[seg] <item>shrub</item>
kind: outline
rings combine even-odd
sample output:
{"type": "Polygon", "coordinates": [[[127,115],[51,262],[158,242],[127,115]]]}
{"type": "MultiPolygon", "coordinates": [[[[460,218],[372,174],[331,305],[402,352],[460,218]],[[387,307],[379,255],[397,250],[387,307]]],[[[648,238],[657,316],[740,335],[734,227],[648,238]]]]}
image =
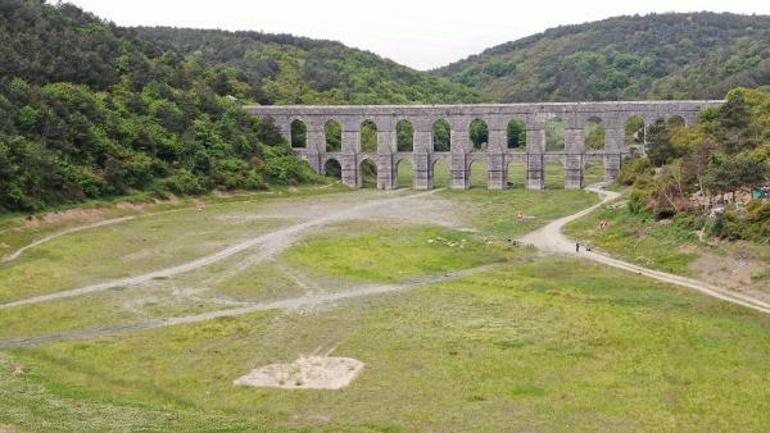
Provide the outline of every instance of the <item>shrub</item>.
{"type": "Polygon", "coordinates": [[[304,161],[300,160],[293,156],[282,156],[266,160],[265,173],[266,177],[269,182],[281,185],[295,185],[316,180],[317,176],[310,166],[304,161]]]}
{"type": "Polygon", "coordinates": [[[201,184],[199,180],[193,173],[186,169],[180,169],[171,176],[163,180],[162,185],[163,188],[171,191],[176,194],[185,195],[199,194],[205,192],[205,188],[201,184]]]}

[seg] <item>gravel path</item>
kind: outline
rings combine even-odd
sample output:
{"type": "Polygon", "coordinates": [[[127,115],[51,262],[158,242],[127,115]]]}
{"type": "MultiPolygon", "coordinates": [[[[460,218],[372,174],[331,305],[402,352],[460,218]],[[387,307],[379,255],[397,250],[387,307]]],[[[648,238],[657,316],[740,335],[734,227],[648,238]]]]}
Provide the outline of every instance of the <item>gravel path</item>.
{"type": "Polygon", "coordinates": [[[619,193],[614,192],[603,189],[601,183],[586,189],[598,193],[602,199],[600,203],[575,214],[558,219],[538,230],[527,235],[520,239],[522,243],[532,245],[544,251],[569,254],[575,254],[579,257],[587,259],[610,266],[643,275],[665,282],[696,290],[710,296],[766,313],[770,313],[770,304],[756,298],[712,285],[693,279],[654,270],[616,259],[600,253],[583,251],[575,253],[575,241],[568,238],[560,232],[562,227],[569,223],[586,215],[607,202],[619,197],[619,193]]]}

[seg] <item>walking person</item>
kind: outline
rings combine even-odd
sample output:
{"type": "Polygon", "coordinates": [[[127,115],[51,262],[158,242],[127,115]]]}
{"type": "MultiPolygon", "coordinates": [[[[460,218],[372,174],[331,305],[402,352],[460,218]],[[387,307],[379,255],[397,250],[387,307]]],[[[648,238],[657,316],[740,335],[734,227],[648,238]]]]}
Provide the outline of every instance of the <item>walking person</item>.
{"type": "Polygon", "coordinates": [[[580,253],[579,252],[580,245],[579,242],[576,242],[576,253],[580,253]]]}

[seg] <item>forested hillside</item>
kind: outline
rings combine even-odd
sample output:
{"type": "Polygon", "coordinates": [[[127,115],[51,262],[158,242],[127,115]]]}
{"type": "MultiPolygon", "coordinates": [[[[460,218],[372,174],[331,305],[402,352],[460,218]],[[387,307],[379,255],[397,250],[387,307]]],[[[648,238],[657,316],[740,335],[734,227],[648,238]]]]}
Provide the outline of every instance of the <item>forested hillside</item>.
{"type": "Polygon", "coordinates": [[[477,101],[476,93],[465,86],[409,68],[366,51],[350,48],[337,42],[255,32],[229,32],[213,30],[180,29],[161,27],[135,29],[143,39],[169,47],[201,60],[205,65],[219,67],[223,73],[239,77],[261,92],[254,97],[259,101],[280,104],[397,104],[412,103],[467,103],[477,101]]]}
{"type": "Polygon", "coordinates": [[[482,98],[502,102],[525,101],[610,100],[633,99],[698,99],[721,98],[731,89],[739,86],[754,87],[770,84],[770,17],[706,13],[618,17],[580,25],[558,27],[539,34],[492,48],[480,54],[440,69],[433,73],[482,91],[482,98]]]}

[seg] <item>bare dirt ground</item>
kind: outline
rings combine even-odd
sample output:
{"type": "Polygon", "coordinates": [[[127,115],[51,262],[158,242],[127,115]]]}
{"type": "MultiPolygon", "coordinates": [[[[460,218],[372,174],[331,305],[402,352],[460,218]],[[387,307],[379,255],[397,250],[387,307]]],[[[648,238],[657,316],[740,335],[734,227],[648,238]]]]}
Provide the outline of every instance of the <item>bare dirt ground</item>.
{"type": "Polygon", "coordinates": [[[250,373],[235,380],[232,384],[259,387],[290,389],[306,389],[335,390],[347,387],[363,371],[364,363],[353,358],[321,356],[304,356],[291,363],[281,363],[268,365],[254,369],[250,373]]]}
{"type": "Polygon", "coordinates": [[[126,332],[195,323],[226,317],[235,317],[260,311],[271,310],[307,310],[326,304],[331,304],[361,297],[390,293],[405,290],[419,286],[450,281],[469,275],[491,269],[498,265],[485,265],[460,271],[440,274],[425,278],[416,279],[400,284],[361,285],[356,288],[343,291],[324,291],[309,293],[296,297],[270,302],[240,303],[240,307],[170,318],[158,318],[140,322],[74,331],[27,337],[0,340],[0,349],[4,349],[33,346],[52,342],[67,341],[107,336],[126,332]]]}
{"type": "Polygon", "coordinates": [[[575,250],[575,241],[568,238],[561,233],[561,228],[570,222],[586,215],[603,204],[618,197],[620,193],[604,190],[600,184],[587,189],[598,193],[602,199],[600,203],[575,214],[555,220],[542,228],[519,239],[522,243],[531,245],[545,251],[557,253],[572,254],[607,265],[644,275],[665,282],[696,290],[710,296],[770,314],[770,304],[753,295],[719,287],[700,281],[642,267],[595,252],[582,251],[577,254],[575,250]]]}
{"type": "MultiPolygon", "coordinates": [[[[400,191],[389,193],[384,197],[380,194],[367,197],[324,197],[312,202],[306,202],[301,206],[287,202],[274,204],[262,217],[273,215],[285,218],[299,217],[301,222],[230,246],[216,253],[176,266],[147,273],[83,287],[24,299],[0,305],[0,310],[13,307],[70,298],[117,288],[125,288],[139,285],[160,279],[165,279],[211,265],[248,250],[259,248],[259,254],[251,259],[251,264],[257,263],[275,255],[290,246],[303,234],[319,227],[346,220],[375,217],[453,225],[459,224],[460,218],[455,216],[457,211],[452,209],[451,204],[441,199],[426,199],[441,190],[419,193],[405,193],[400,191]]],[[[60,233],[52,236],[62,236],[68,233],[60,233]]],[[[36,245],[46,241],[41,238],[36,245]]],[[[84,230],[90,227],[82,227],[78,230],[84,230]]],[[[25,249],[35,247],[29,244],[25,249]]],[[[252,217],[245,213],[243,217],[252,217]]]]}
{"type": "Polygon", "coordinates": [[[770,293],[767,281],[756,281],[754,277],[767,272],[767,263],[762,260],[745,256],[737,256],[705,253],[689,266],[690,270],[694,271],[700,280],[707,281],[718,281],[720,285],[737,292],[743,293],[761,300],[770,303],[770,293]]]}

